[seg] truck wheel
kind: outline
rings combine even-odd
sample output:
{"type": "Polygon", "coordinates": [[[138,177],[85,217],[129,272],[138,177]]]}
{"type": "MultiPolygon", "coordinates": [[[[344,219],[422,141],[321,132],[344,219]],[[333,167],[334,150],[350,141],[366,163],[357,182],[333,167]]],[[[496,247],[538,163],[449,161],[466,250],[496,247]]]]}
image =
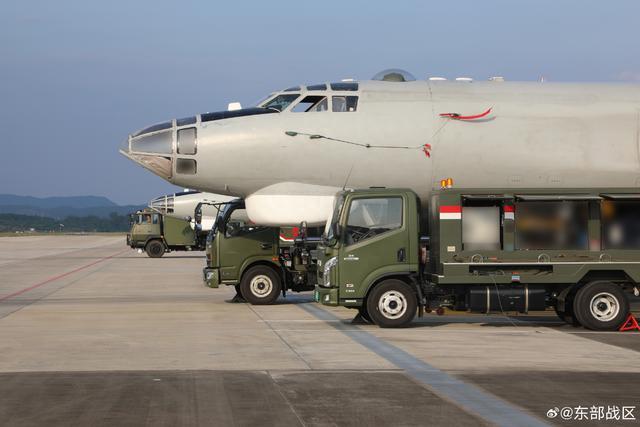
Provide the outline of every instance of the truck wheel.
{"type": "Polygon", "coordinates": [[[145,250],[148,256],[152,258],[159,258],[163,256],[165,251],[164,245],[161,241],[157,240],[150,240],[146,245],[145,250]]]}
{"type": "Polygon", "coordinates": [[[594,330],[617,330],[627,318],[630,310],[628,297],[620,286],[610,282],[599,281],[589,283],[582,287],[577,293],[575,297],[573,311],[578,321],[586,328],[594,330]]]}
{"type": "Polygon", "coordinates": [[[277,273],[269,267],[265,266],[254,266],[245,272],[242,278],[240,286],[242,296],[250,303],[254,305],[268,305],[274,303],[278,297],[281,291],[281,280],[277,273]]]}
{"type": "Polygon", "coordinates": [[[575,327],[579,327],[582,326],[576,317],[574,310],[575,291],[571,291],[565,298],[565,302],[564,311],[560,311],[557,305],[553,307],[557,315],[561,320],[575,327]]]}
{"type": "Polygon", "coordinates": [[[374,323],[368,311],[366,304],[358,308],[358,313],[362,318],[363,319],[369,323],[374,323]]]}
{"type": "Polygon", "coordinates": [[[405,283],[396,279],[390,279],[382,282],[374,287],[367,299],[367,311],[374,323],[383,328],[390,327],[401,327],[406,325],[412,321],[416,314],[417,308],[417,299],[414,291],[405,283]]]}

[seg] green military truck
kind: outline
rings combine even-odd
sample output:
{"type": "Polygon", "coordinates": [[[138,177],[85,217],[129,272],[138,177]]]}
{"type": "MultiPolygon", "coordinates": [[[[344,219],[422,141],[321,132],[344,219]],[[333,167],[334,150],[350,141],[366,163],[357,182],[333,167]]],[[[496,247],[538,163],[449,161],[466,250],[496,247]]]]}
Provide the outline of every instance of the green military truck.
{"type": "MultiPolygon", "coordinates": [[[[239,296],[251,304],[262,305],[274,303],[280,294],[285,295],[287,290],[298,292],[314,290],[316,276],[316,248],[320,238],[302,238],[305,232],[304,226],[300,236],[293,229],[286,230],[273,227],[256,226],[249,221],[243,200],[238,199],[220,205],[219,215],[206,240],[206,265],[203,271],[203,279],[206,285],[212,288],[218,288],[220,284],[234,285],[239,296]]],[[[196,210],[195,217],[197,223],[199,214],[196,210]]]]}
{"type": "Polygon", "coordinates": [[[553,308],[561,319],[594,330],[616,330],[626,319],[630,311],[629,296],[634,293],[637,297],[640,278],[640,193],[635,189],[553,189],[510,190],[504,193],[494,190],[445,188],[431,193],[428,212],[421,211],[419,199],[413,191],[401,189],[374,189],[341,192],[337,195],[334,212],[326,227],[318,267],[318,281],[315,294],[316,300],[326,305],[357,308],[363,317],[382,327],[398,327],[411,323],[418,310],[447,308],[477,312],[526,312],[553,308]]]}
{"type": "Polygon", "coordinates": [[[153,208],[146,208],[132,215],[132,222],[130,231],[127,235],[127,245],[132,248],[145,251],[149,257],[156,258],[162,257],[166,252],[179,251],[204,250],[205,246],[206,233],[193,230],[190,219],[181,219],[163,214],[153,208]]]}

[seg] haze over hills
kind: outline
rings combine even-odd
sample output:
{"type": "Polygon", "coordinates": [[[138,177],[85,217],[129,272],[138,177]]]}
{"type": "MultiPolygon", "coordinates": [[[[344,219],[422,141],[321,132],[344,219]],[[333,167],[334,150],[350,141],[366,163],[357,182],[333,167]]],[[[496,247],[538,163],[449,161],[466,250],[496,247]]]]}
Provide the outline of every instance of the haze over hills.
{"type": "Polygon", "coordinates": [[[97,196],[44,197],[44,198],[6,194],[0,194],[0,214],[13,214],[48,217],[58,219],[73,216],[83,217],[86,216],[95,216],[103,218],[109,217],[112,212],[121,215],[128,214],[144,207],[146,205],[119,205],[105,197],[97,196]]]}

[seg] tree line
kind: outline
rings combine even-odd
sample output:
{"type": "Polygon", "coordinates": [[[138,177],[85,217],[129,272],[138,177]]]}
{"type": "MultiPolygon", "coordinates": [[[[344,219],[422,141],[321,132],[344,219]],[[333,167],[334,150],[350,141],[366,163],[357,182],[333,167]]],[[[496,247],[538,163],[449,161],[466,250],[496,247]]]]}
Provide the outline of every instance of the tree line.
{"type": "Polygon", "coordinates": [[[12,214],[0,214],[0,232],[26,232],[30,231],[43,232],[119,232],[128,231],[130,227],[129,216],[111,212],[108,217],[100,217],[92,215],[88,216],[69,216],[63,219],[57,219],[46,217],[28,215],[12,214]]]}

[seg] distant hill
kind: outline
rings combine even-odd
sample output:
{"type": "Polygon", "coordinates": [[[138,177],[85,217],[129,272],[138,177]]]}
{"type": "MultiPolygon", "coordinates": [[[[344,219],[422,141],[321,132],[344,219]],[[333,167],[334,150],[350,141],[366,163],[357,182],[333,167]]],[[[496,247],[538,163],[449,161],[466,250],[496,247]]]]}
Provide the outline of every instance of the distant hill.
{"type": "Polygon", "coordinates": [[[81,217],[90,216],[96,216],[102,218],[107,218],[112,213],[123,215],[133,212],[144,207],[144,205],[128,205],[122,206],[117,204],[105,197],[95,196],[48,197],[42,198],[27,196],[23,196],[8,194],[0,194],[0,214],[12,214],[47,217],[55,219],[59,219],[71,216],[81,217]]]}
{"type": "Polygon", "coordinates": [[[73,216],[67,217],[60,220],[48,217],[11,214],[0,214],[0,232],[58,232],[62,231],[67,232],[120,232],[129,230],[129,221],[128,216],[111,213],[107,218],[92,216],[77,217],[73,216]]]}

